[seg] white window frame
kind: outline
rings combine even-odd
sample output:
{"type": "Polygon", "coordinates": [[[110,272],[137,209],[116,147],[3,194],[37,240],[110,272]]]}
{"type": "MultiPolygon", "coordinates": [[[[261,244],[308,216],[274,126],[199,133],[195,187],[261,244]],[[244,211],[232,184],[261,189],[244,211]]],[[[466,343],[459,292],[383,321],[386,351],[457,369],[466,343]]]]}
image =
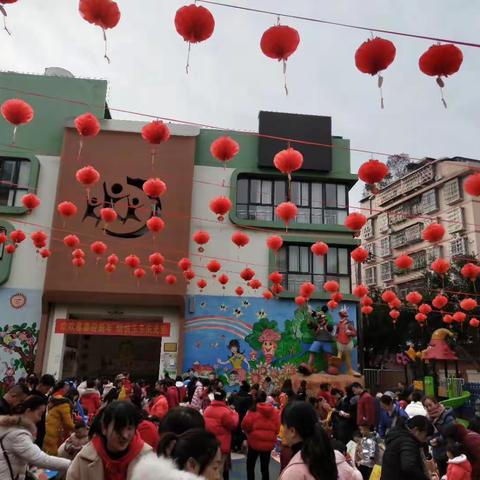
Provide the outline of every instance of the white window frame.
{"type": "Polygon", "coordinates": [[[390,237],[386,236],[378,240],[378,251],[379,251],[378,255],[381,257],[386,257],[391,255],[390,237]]]}
{"type": "Polygon", "coordinates": [[[376,266],[374,266],[367,268],[364,270],[365,276],[365,281],[366,285],[376,285],[376,281],[377,275],[376,266]]]}
{"type": "Polygon", "coordinates": [[[391,261],[380,264],[380,275],[381,281],[385,282],[393,280],[393,265],[391,261]]]}
{"type": "Polygon", "coordinates": [[[422,213],[431,213],[437,211],[439,208],[437,195],[435,189],[422,193],[421,207],[422,213]]]}
{"type": "Polygon", "coordinates": [[[468,253],[468,241],[467,237],[458,237],[452,240],[451,240],[449,245],[451,258],[452,257],[460,255],[467,255],[468,253]]]}
{"type": "Polygon", "coordinates": [[[371,218],[369,218],[363,228],[363,238],[366,239],[370,239],[374,237],[374,232],[373,219],[371,218]]]}
{"type": "Polygon", "coordinates": [[[426,250],[427,260],[427,266],[430,266],[431,263],[437,259],[443,256],[443,246],[439,245],[438,245],[431,247],[426,250]]]}
{"type": "Polygon", "coordinates": [[[459,232],[465,229],[465,221],[463,209],[462,207],[458,207],[451,209],[446,212],[447,233],[452,233],[459,232]]]}
{"type": "Polygon", "coordinates": [[[443,187],[443,196],[445,203],[449,205],[459,201],[462,199],[462,192],[460,186],[459,178],[457,177],[445,183],[443,187]]]}
{"type": "Polygon", "coordinates": [[[387,212],[382,212],[384,213],[379,214],[377,218],[377,226],[380,233],[385,233],[388,231],[389,227],[389,216],[387,212]]]}
{"type": "Polygon", "coordinates": [[[365,244],[364,247],[369,253],[369,255],[367,258],[366,263],[371,262],[375,260],[375,253],[376,247],[375,242],[370,242],[372,243],[365,244]]]}

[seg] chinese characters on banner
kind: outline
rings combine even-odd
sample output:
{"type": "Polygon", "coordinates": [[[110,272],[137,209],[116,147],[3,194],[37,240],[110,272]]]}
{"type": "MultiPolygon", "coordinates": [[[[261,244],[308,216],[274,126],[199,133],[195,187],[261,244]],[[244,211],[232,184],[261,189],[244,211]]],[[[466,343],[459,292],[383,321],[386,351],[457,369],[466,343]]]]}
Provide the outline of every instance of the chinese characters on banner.
{"type": "Polygon", "coordinates": [[[144,337],[165,337],[170,335],[170,323],[156,322],[128,321],[77,320],[57,319],[55,326],[55,333],[83,335],[131,336],[144,337]]]}

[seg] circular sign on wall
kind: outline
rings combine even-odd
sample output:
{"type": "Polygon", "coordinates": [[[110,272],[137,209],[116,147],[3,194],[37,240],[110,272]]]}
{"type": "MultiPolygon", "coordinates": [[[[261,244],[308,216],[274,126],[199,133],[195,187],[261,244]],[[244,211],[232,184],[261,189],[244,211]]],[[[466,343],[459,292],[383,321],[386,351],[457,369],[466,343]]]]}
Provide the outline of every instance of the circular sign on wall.
{"type": "Polygon", "coordinates": [[[21,293],[17,293],[13,295],[12,295],[10,299],[10,303],[12,307],[16,309],[20,309],[24,307],[27,301],[27,299],[25,295],[21,293]]]}

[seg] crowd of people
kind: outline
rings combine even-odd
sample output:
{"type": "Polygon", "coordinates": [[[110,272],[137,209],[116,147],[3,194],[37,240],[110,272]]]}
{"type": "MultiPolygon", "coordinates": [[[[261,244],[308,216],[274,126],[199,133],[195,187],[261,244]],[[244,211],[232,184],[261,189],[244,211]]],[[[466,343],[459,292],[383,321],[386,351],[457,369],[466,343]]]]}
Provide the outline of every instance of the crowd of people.
{"type": "Polygon", "coordinates": [[[48,374],[38,378],[33,375],[13,386],[0,400],[0,480],[21,480],[34,478],[35,467],[58,471],[57,479],[76,480],[229,480],[233,451],[246,454],[246,479],[254,480],[258,462],[262,480],[269,480],[272,457],[280,463],[280,480],[360,480],[364,479],[401,480],[480,480],[480,410],[467,428],[455,418],[454,412],[437,401],[401,384],[396,389],[372,396],[359,382],[349,385],[345,391],[323,384],[315,388],[304,380],[295,390],[291,380],[286,380],[279,390],[267,376],[262,385],[250,385],[244,380],[238,392],[227,394],[222,382],[212,375],[207,379],[199,379],[192,373],[186,376],[159,380],[151,389],[145,381],[132,382],[127,374],[118,375],[114,382],[98,379],[58,381],[48,374]]]}

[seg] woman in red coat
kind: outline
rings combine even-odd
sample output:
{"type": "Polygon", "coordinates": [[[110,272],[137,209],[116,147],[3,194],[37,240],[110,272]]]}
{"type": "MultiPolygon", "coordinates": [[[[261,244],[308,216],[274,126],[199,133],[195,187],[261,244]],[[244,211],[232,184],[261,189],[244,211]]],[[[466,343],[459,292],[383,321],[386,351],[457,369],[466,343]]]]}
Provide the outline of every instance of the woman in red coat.
{"type": "Polygon", "coordinates": [[[445,439],[451,441],[457,442],[461,444],[468,459],[472,467],[472,480],[480,480],[480,434],[469,430],[460,424],[454,424],[449,426],[445,430],[445,439]]]}
{"type": "Polygon", "coordinates": [[[257,459],[260,456],[262,480],[269,480],[269,470],[270,456],[277,440],[277,436],[280,428],[280,412],[269,403],[265,403],[266,399],[266,392],[260,391],[257,397],[257,402],[246,415],[242,422],[241,426],[247,437],[248,448],[247,461],[247,480],[255,480],[255,467],[257,459]]]}
{"type": "Polygon", "coordinates": [[[214,434],[219,441],[224,465],[224,480],[228,480],[229,476],[232,433],[238,426],[239,416],[237,412],[235,412],[234,407],[228,407],[225,401],[226,395],[224,390],[214,392],[214,399],[204,413],[204,417],[206,430],[214,434]]]}
{"type": "Polygon", "coordinates": [[[158,392],[158,396],[154,398],[150,406],[149,411],[150,416],[158,418],[160,420],[162,420],[168,412],[169,408],[168,401],[165,394],[165,387],[163,381],[158,381],[155,386],[155,388],[158,392]]]}

